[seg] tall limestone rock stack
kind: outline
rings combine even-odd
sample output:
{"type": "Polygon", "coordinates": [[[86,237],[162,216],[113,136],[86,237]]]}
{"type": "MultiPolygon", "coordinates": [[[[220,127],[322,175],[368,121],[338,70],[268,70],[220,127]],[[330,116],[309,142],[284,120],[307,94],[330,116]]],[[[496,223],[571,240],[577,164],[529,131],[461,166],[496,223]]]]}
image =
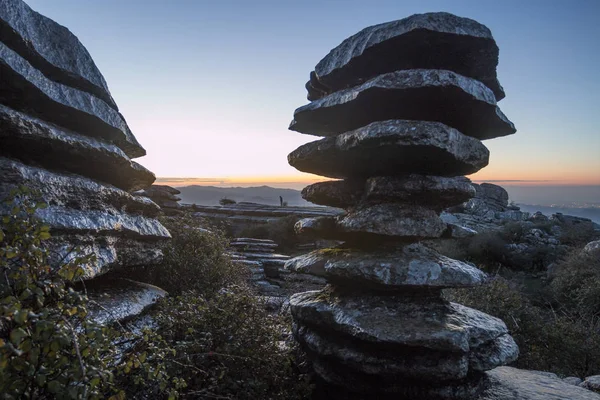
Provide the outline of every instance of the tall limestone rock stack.
{"type": "Polygon", "coordinates": [[[313,184],[303,189],[303,197],[314,203],[347,209],[344,215],[301,220],[296,227],[298,233],[345,241],[339,248],[315,251],[288,261],[285,268],[324,277],[331,283],[325,290],[296,294],[290,299],[295,336],[311,359],[317,375],[344,399],[345,391],[363,393],[357,398],[378,398],[390,393],[394,398],[439,399],[466,398],[479,391],[486,371],[514,361],[519,351],[502,320],[442,298],[442,289],[471,287],[483,284],[487,276],[472,265],[444,257],[419,242],[448,235],[447,227],[438,216],[442,209],[463,203],[476,194],[471,183],[461,175],[474,173],[488,164],[489,152],[480,140],[515,134],[515,128],[496,105],[505,95],[495,75],[499,51],[489,29],[475,21],[445,13],[429,13],[370,27],[345,40],[318,63],[307,86],[311,103],[296,110],[290,130],[326,137],[299,147],[288,156],[288,163],[299,170],[341,180],[313,184]]]}
{"type": "MultiPolygon", "coordinates": [[[[137,141],[114,102],[104,79],[86,49],[68,29],[33,11],[22,0],[0,0],[0,198],[7,198],[13,187],[23,185],[38,190],[49,207],[38,211],[38,216],[52,229],[51,250],[57,260],[74,255],[73,248],[77,246],[86,254],[96,254],[96,263],[87,266],[86,279],[92,279],[117,268],[156,263],[161,257],[159,242],[169,238],[169,233],[155,217],[159,211],[159,207],[146,197],[134,196],[131,192],[149,187],[155,179],[154,174],[130,159],[145,155],[145,151],[137,141]]],[[[128,301],[140,301],[127,309],[137,309],[165,293],[161,289],[131,282],[131,290],[119,289],[121,293],[133,293],[128,301]]],[[[127,310],[120,309],[119,316],[127,316],[127,310]]]]}

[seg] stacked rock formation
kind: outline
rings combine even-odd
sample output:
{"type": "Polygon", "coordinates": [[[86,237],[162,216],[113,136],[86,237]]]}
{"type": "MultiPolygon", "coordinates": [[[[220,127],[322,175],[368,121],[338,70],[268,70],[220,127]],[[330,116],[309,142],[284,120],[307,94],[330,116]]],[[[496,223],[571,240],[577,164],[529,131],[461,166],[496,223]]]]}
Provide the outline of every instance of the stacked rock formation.
{"type": "MultiPolygon", "coordinates": [[[[51,230],[50,252],[60,261],[76,255],[73,249],[77,247],[85,254],[95,253],[96,261],[86,267],[86,279],[92,279],[117,268],[156,263],[162,256],[158,243],[170,237],[169,233],[155,218],[160,208],[148,198],[131,195],[132,192],[149,187],[155,179],[154,174],[131,159],[146,154],[133,135],[111,96],[105,81],[86,49],[68,29],[33,11],[22,0],[3,0],[0,9],[0,199],[8,198],[12,188],[22,184],[38,191],[49,207],[38,210],[37,215],[51,230]]],[[[141,301],[118,311],[118,316],[165,294],[160,289],[132,283],[132,289],[141,301]]],[[[91,281],[88,288],[92,294],[94,285],[91,281]]],[[[128,291],[120,287],[120,293],[128,291]]]]}
{"type": "Polygon", "coordinates": [[[150,187],[141,191],[136,193],[149,198],[158,205],[165,211],[172,210],[177,210],[181,207],[178,202],[182,199],[176,195],[181,193],[178,189],[165,185],[157,185],[155,184],[150,187]]]}
{"type": "Polygon", "coordinates": [[[288,261],[285,268],[326,278],[330,284],[325,290],[296,294],[290,300],[295,336],[311,359],[317,376],[333,389],[330,394],[347,399],[346,391],[360,393],[359,398],[381,398],[389,393],[394,398],[428,399],[464,398],[478,391],[484,372],[517,359],[518,349],[502,320],[442,299],[442,289],[472,287],[484,283],[486,275],[470,264],[444,257],[419,242],[446,236],[448,227],[438,216],[443,209],[463,203],[476,194],[472,184],[460,175],[471,174],[488,165],[489,152],[480,140],[515,134],[515,129],[496,104],[505,95],[495,76],[499,50],[488,28],[475,21],[445,13],[429,13],[370,27],[345,40],[318,63],[307,86],[311,103],[297,109],[289,129],[326,138],[299,147],[288,156],[289,164],[302,171],[342,180],[313,184],[303,189],[303,198],[314,203],[347,209],[343,216],[302,219],[295,227],[300,234],[345,241],[340,247],[315,251],[288,261]]]}

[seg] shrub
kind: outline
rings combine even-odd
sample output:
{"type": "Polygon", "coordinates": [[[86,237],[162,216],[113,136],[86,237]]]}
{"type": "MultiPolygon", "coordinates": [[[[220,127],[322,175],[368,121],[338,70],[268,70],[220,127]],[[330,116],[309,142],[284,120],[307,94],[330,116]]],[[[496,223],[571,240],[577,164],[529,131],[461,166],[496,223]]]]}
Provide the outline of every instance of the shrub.
{"type": "Polygon", "coordinates": [[[240,233],[240,237],[249,237],[263,239],[271,239],[279,245],[281,251],[289,251],[294,249],[296,245],[304,241],[295,233],[294,226],[299,219],[300,218],[290,215],[285,217],[279,218],[266,224],[245,228],[240,233]]]}
{"type": "Polygon", "coordinates": [[[146,376],[152,376],[159,387],[159,394],[176,395],[176,390],[169,376],[161,370],[161,361],[170,349],[147,346],[157,338],[152,332],[144,330],[140,336],[96,323],[88,314],[89,301],[85,295],[73,290],[73,284],[83,276],[85,265],[94,261],[93,257],[81,255],[76,248],[67,261],[51,266],[49,252],[45,245],[50,236],[49,229],[35,218],[35,209],[46,206],[34,200],[34,196],[25,188],[13,192],[8,209],[11,213],[3,216],[0,228],[0,274],[3,278],[0,284],[0,390],[3,399],[40,398],[86,399],[121,398],[123,391],[113,383],[115,377],[128,377],[122,382],[134,386],[143,384],[146,376]],[[115,347],[115,343],[134,343],[129,349],[115,347]],[[143,354],[135,351],[144,348],[143,354]]]}
{"type": "Polygon", "coordinates": [[[223,206],[236,204],[237,203],[235,200],[224,197],[219,200],[219,204],[223,206]]]}
{"type": "Polygon", "coordinates": [[[549,371],[565,376],[578,376],[583,377],[600,373],[600,325],[596,318],[584,318],[563,312],[558,312],[549,307],[536,306],[526,297],[516,285],[497,276],[486,285],[472,289],[446,290],[445,295],[448,299],[477,309],[502,319],[507,325],[512,335],[519,346],[520,354],[515,366],[520,368],[549,371]]]}
{"type": "Polygon", "coordinates": [[[559,305],[563,309],[569,310],[569,314],[575,314],[585,318],[593,318],[600,315],[600,259],[597,254],[586,253],[580,250],[572,253],[564,260],[557,263],[554,274],[554,278],[550,285],[551,294],[553,298],[559,305]]]}
{"type": "Polygon", "coordinates": [[[594,228],[594,224],[590,221],[584,221],[584,222],[569,224],[563,224],[561,227],[561,233],[559,239],[562,244],[578,247],[580,247],[598,238],[599,234],[594,228]]]}
{"type": "Polygon", "coordinates": [[[243,266],[232,263],[230,257],[226,253],[228,246],[228,241],[221,230],[215,229],[208,230],[202,227],[199,220],[189,216],[163,218],[161,221],[171,233],[172,239],[163,247],[164,257],[162,263],[152,266],[141,272],[141,276],[137,275],[139,280],[157,285],[175,296],[192,289],[201,294],[209,295],[216,292],[222,288],[231,285],[242,284],[247,276],[247,269],[243,266]]]}
{"type": "Polygon", "coordinates": [[[267,399],[303,399],[308,397],[309,387],[304,377],[294,372],[292,350],[282,346],[283,334],[289,324],[280,317],[268,314],[247,289],[240,287],[229,287],[207,298],[190,291],[178,297],[166,299],[162,302],[156,316],[159,327],[159,333],[175,346],[178,356],[170,363],[169,374],[184,377],[188,385],[183,395],[196,398],[267,399]]]}

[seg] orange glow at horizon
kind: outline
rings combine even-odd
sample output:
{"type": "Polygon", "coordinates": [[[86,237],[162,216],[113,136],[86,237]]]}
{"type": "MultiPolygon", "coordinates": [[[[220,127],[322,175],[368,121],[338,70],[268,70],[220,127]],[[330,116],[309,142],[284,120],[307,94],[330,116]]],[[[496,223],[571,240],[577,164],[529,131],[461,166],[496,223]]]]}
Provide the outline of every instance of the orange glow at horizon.
{"type": "MultiPolygon", "coordinates": [[[[289,187],[295,187],[330,180],[330,178],[304,173],[299,174],[260,176],[234,176],[210,178],[190,177],[158,177],[155,183],[173,186],[188,186],[192,185],[229,187],[234,186],[274,186],[282,188],[289,187]]],[[[565,171],[558,171],[561,173],[550,174],[546,171],[539,173],[533,169],[524,173],[520,171],[511,171],[507,173],[499,174],[494,171],[481,171],[467,177],[476,183],[489,182],[501,185],[526,186],[551,186],[600,185],[600,178],[597,173],[592,172],[576,175],[570,174],[565,171]],[[553,179],[548,179],[549,175],[553,179]]]]}

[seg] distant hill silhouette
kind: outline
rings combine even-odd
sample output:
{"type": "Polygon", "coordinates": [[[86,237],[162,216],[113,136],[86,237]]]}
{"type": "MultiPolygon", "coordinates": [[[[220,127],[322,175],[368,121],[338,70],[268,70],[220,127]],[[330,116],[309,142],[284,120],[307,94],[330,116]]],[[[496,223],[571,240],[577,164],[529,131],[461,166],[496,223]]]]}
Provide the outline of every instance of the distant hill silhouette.
{"type": "Polygon", "coordinates": [[[236,187],[226,188],[211,186],[205,186],[193,185],[191,186],[177,187],[182,192],[178,196],[182,198],[181,203],[193,203],[203,205],[218,205],[220,199],[226,197],[237,202],[243,201],[271,205],[280,205],[279,195],[291,206],[309,206],[314,205],[302,199],[299,190],[275,188],[267,186],[251,187],[236,187]]]}

